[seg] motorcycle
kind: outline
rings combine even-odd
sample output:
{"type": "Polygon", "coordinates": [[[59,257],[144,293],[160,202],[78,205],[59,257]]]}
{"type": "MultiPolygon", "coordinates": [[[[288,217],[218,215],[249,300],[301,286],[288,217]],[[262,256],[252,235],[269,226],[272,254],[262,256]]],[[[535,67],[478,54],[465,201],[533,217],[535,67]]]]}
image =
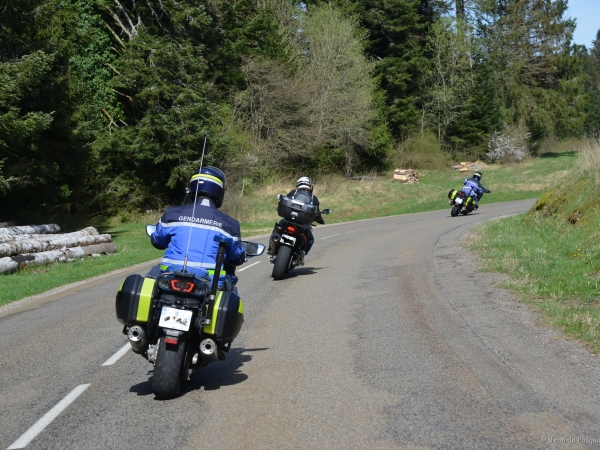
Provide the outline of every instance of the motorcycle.
{"type": "MultiPolygon", "coordinates": [[[[154,268],[145,277],[135,274],[126,278],[117,294],[115,306],[117,319],[124,325],[123,330],[134,352],[142,356],[154,365],[152,390],[157,399],[170,399],[179,395],[181,385],[192,372],[216,361],[224,360],[243,324],[243,304],[237,290],[237,277],[226,274],[223,286],[219,289],[219,275],[224,264],[226,247],[233,239],[218,234],[214,239],[219,245],[212,284],[208,275],[201,277],[186,271],[160,273],[158,266],[154,268]]],[[[261,256],[265,249],[265,245],[243,241],[247,257],[261,256]]],[[[149,236],[156,230],[155,225],[147,225],[146,232],[149,236]]]]}
{"type": "Polygon", "coordinates": [[[451,217],[456,217],[460,213],[465,215],[479,208],[472,187],[465,186],[462,190],[451,189],[448,194],[449,202],[452,206],[451,213],[451,217]]]}
{"type": "MultiPolygon", "coordinates": [[[[267,254],[271,255],[270,262],[274,265],[272,273],[272,277],[277,280],[283,279],[284,275],[300,265],[299,258],[300,252],[304,245],[308,240],[310,226],[316,226],[316,224],[311,224],[315,220],[317,213],[317,207],[313,205],[304,203],[278,194],[278,215],[283,218],[278,222],[276,222],[270,238],[267,254]]],[[[320,212],[326,215],[331,213],[331,209],[326,209],[320,212]]]]}

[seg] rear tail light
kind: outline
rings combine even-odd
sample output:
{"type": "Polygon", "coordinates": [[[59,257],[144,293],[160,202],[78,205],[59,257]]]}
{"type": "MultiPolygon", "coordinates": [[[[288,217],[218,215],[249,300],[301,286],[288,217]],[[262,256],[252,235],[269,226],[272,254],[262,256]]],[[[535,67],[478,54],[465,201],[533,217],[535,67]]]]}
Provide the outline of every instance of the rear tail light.
{"type": "Polygon", "coordinates": [[[164,341],[165,341],[166,344],[178,344],[178,338],[174,337],[165,337],[164,341]]]}
{"type": "Polygon", "coordinates": [[[288,233],[293,233],[297,232],[297,228],[295,226],[289,225],[286,227],[286,231],[290,232],[288,233]]]}

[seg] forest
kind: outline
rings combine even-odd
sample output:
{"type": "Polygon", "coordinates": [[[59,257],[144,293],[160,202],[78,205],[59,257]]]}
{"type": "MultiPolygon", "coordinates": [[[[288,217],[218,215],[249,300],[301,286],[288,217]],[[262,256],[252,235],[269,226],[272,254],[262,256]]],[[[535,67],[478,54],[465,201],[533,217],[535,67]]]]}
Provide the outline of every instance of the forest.
{"type": "Polygon", "coordinates": [[[281,176],[353,175],[382,172],[399,163],[419,167],[420,153],[434,151],[452,158],[518,161],[539,151],[544,140],[597,135],[600,125],[600,29],[591,49],[571,42],[576,23],[565,16],[567,0],[241,0],[10,0],[0,7],[0,221],[60,216],[75,213],[109,216],[123,210],[159,209],[179,201],[190,175],[199,168],[206,138],[206,151],[202,164],[220,166],[228,175],[229,189],[236,193],[281,176]]]}

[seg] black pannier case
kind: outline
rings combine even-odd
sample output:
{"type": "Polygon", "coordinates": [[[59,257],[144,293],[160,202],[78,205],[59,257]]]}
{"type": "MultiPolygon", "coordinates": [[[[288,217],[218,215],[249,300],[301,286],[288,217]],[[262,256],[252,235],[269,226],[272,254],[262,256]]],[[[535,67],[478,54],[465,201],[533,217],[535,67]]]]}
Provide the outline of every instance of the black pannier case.
{"type": "Polygon", "coordinates": [[[279,216],[291,221],[293,221],[302,224],[308,224],[312,222],[316,219],[317,211],[317,206],[301,202],[297,200],[287,197],[281,197],[278,206],[277,212],[279,216]]]}
{"type": "Polygon", "coordinates": [[[242,300],[236,292],[232,291],[218,291],[212,316],[214,327],[210,326],[205,328],[205,332],[209,334],[214,334],[215,339],[229,343],[236,338],[240,331],[244,321],[244,312],[242,300]]]}
{"type": "Polygon", "coordinates": [[[116,295],[115,308],[118,321],[125,325],[129,326],[136,324],[144,326],[149,322],[152,300],[155,296],[155,290],[156,280],[151,278],[146,278],[140,275],[136,274],[127,277],[116,295]]]}

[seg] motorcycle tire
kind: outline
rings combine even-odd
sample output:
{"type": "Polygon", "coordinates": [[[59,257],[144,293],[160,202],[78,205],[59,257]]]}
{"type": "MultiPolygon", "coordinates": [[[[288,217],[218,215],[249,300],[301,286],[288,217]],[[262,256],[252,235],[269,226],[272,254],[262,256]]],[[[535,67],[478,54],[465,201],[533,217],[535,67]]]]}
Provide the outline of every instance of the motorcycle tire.
{"type": "Polygon", "coordinates": [[[282,245],[279,249],[277,255],[274,265],[272,273],[272,277],[276,280],[280,280],[287,273],[292,253],[292,248],[282,245]]]}
{"type": "Polygon", "coordinates": [[[157,399],[171,399],[178,396],[182,379],[181,372],[182,374],[185,352],[185,343],[180,343],[176,345],[168,345],[164,342],[164,338],[159,339],[158,353],[156,359],[152,384],[152,389],[157,399]]]}
{"type": "Polygon", "coordinates": [[[451,212],[451,216],[454,217],[458,216],[458,215],[460,211],[461,207],[459,206],[454,205],[452,208],[451,212]]]}

